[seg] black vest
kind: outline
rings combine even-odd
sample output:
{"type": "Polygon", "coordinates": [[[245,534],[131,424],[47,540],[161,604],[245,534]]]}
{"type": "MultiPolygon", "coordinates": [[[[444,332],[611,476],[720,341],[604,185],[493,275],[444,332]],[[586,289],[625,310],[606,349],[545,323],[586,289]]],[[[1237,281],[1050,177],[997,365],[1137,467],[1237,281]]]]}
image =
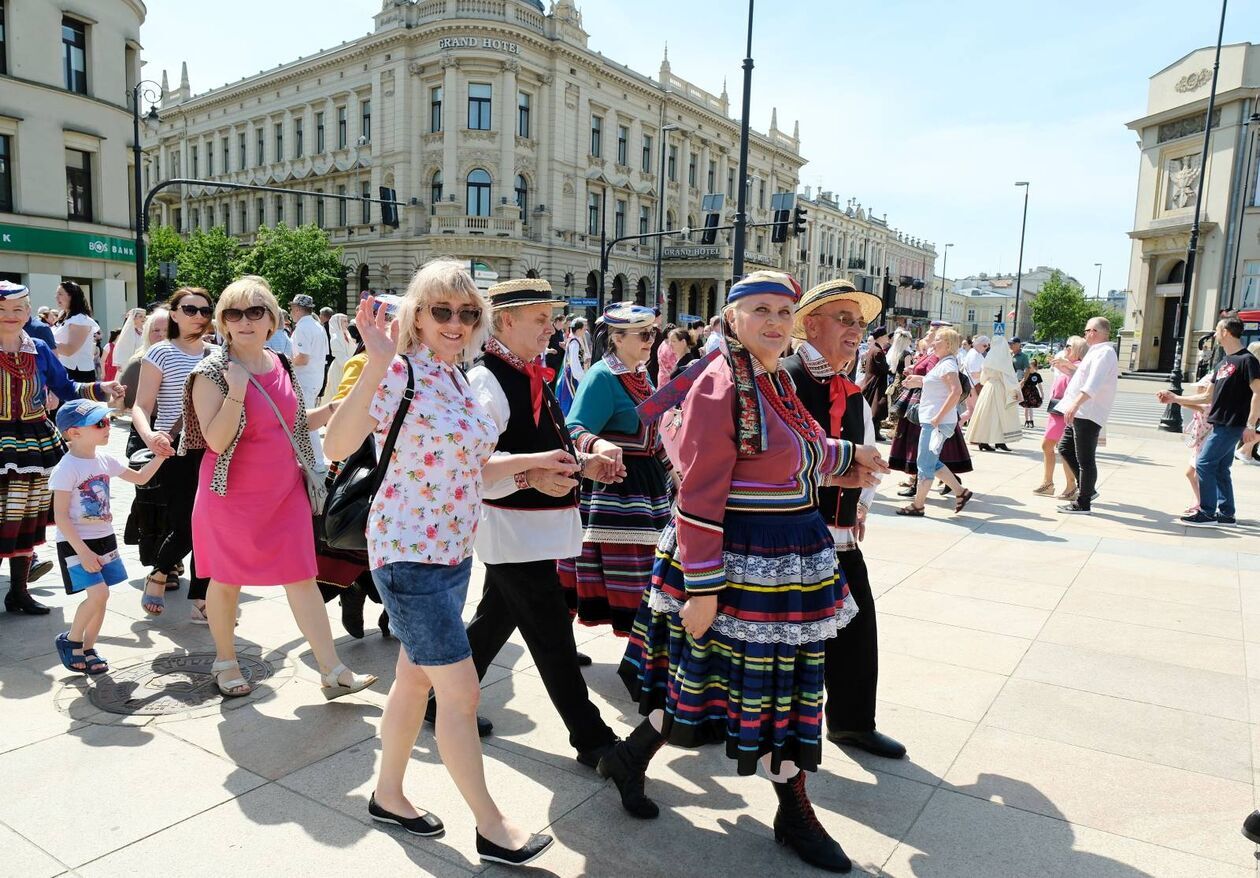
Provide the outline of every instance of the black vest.
{"type": "MultiPolygon", "coordinates": [[[[798,396],[806,408],[829,436],[845,439],[857,445],[863,444],[865,436],[864,400],[860,391],[855,389],[848,397],[841,425],[841,436],[834,436],[831,430],[830,401],[830,380],[820,381],[812,376],[798,353],[783,360],[781,364],[793,380],[798,396]]],[[[856,513],[861,491],[857,488],[820,487],[816,501],[825,520],[831,526],[850,527],[856,525],[856,513]]]]}
{"type": "MultiPolygon", "coordinates": [[[[486,354],[479,361],[497,380],[507,399],[510,413],[507,427],[497,440],[496,451],[508,453],[534,453],[565,449],[573,453],[572,443],[564,423],[564,417],[551,389],[544,383],[543,403],[539,423],[535,425],[532,412],[529,377],[496,355],[486,354]]],[[[486,505],[500,508],[530,510],[571,508],[577,505],[577,489],[561,497],[551,497],[530,487],[496,500],[482,499],[486,505]]]]}

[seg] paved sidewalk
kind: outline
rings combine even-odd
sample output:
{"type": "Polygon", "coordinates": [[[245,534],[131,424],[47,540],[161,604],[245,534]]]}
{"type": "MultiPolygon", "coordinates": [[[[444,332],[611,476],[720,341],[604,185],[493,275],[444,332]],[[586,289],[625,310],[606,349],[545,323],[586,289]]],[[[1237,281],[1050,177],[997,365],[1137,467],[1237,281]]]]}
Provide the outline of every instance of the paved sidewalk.
{"type": "MultiPolygon", "coordinates": [[[[885,481],[865,545],[880,608],[880,728],[907,743],[910,758],[895,763],[827,746],[823,769],[809,784],[822,820],[856,862],[855,873],[979,878],[1021,876],[1254,876],[1257,861],[1238,827],[1256,803],[1260,664],[1260,467],[1234,467],[1243,524],[1233,531],[1185,531],[1172,514],[1187,505],[1186,450],[1176,437],[1121,428],[1102,452],[1101,498],[1092,517],[1057,515],[1056,501],[1030,495],[1040,476],[1040,454],[1032,434],[1010,454],[977,454],[978,471],[964,478],[978,496],[963,516],[934,499],[926,519],[896,518],[895,480],[885,481]]],[[[149,620],[139,606],[140,578],[114,590],[100,648],[115,670],[95,695],[117,695],[143,710],[196,707],[160,716],[126,716],[97,709],[85,680],[60,668],[52,644],[74,609],[52,573],[35,593],[56,609],[44,619],[0,616],[0,876],[174,876],[507,875],[502,867],[483,869],[475,856],[471,818],[443,769],[427,729],[416,746],[407,791],[448,824],[443,840],[415,839],[370,823],[365,809],[379,752],[377,731],[398,645],[371,632],[360,642],[343,635],[335,602],[330,610],[344,660],[385,678],[374,691],[325,705],[311,657],[278,590],[248,589],[238,633],[243,651],[268,663],[272,673],[253,697],[228,703],[205,698],[206,678],[186,655],[213,652],[207,629],[189,624],[183,591],[172,593],[164,617],[149,620]]],[[[623,814],[614,788],[574,761],[566,735],[519,640],[511,642],[485,680],[482,709],[497,725],[485,748],[488,778],[502,807],[534,831],[552,831],[560,842],[534,872],[562,876],[817,874],[771,841],[774,794],[764,778],[738,778],[720,751],[664,750],[649,771],[649,792],[663,805],[660,820],[641,823],[623,814]]],[[[578,628],[581,648],[596,660],[585,676],[606,718],[624,735],[637,718],[615,673],[623,644],[602,629],[578,628]]],[[[132,492],[120,482],[115,499],[120,529],[132,492]]],[[[481,592],[478,568],[466,614],[481,592]]]]}

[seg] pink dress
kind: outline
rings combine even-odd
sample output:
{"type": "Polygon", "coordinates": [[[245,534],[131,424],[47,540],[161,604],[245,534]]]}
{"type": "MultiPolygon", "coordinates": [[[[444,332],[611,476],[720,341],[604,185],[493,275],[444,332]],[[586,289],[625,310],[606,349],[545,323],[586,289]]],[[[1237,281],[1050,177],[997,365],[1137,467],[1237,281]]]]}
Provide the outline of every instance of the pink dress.
{"type": "MultiPolygon", "coordinates": [[[[1056,443],[1062,438],[1066,425],[1062,415],[1053,413],[1048,416],[1044,437],[1056,443]]],[[[1048,399],[1053,400],[1060,400],[1065,392],[1071,376],[1054,367],[1054,379],[1048,399]]]]}
{"type": "MultiPolygon", "coordinates": [[[[217,455],[208,448],[201,463],[199,484],[192,517],[194,549],[200,573],[226,585],[283,585],[315,578],[317,570],[311,508],[295,453],[273,410],[251,382],[245,391],[246,426],[234,451],[228,470],[227,495],[220,497],[209,490],[217,455]]],[[[296,415],[298,401],[287,373],[273,354],[274,368],[267,374],[253,376],[277,405],[292,430],[296,415]]]]}

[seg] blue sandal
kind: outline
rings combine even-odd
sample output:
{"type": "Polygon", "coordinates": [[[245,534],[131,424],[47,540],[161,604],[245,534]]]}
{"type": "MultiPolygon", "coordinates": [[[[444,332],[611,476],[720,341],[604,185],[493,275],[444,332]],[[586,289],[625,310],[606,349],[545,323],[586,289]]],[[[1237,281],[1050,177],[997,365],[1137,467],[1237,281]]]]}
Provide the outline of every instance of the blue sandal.
{"type": "Polygon", "coordinates": [[[70,641],[68,631],[58,635],[55,641],[56,649],[62,664],[66,669],[76,673],[89,673],[88,668],[90,664],[87,659],[87,655],[77,656],[73,655],[74,650],[83,648],[82,642],[70,641]],[[74,667],[75,662],[81,663],[82,667],[74,667]]]}
{"type": "Polygon", "coordinates": [[[85,662],[85,672],[90,676],[94,676],[103,674],[109,671],[108,663],[100,656],[94,648],[85,650],[83,654],[85,662]]]}
{"type": "Polygon", "coordinates": [[[144,589],[141,598],[142,609],[150,616],[159,616],[163,613],[165,605],[165,599],[163,595],[156,595],[146,592],[150,581],[162,583],[165,590],[166,575],[151,574],[146,577],[144,589]]]}

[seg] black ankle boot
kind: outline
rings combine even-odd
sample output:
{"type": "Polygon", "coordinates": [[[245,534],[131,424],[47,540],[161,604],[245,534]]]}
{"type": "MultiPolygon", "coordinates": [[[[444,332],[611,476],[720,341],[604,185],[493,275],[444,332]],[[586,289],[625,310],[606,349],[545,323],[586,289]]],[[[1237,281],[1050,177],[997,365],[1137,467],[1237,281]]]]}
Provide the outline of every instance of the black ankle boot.
{"type": "Polygon", "coordinates": [[[663,736],[655,730],[649,721],[645,720],[626,740],[620,742],[607,754],[602,757],[597,766],[597,772],[601,777],[612,778],[619,791],[624,809],[638,819],[655,819],[659,814],[659,807],[645,795],[644,789],[646,769],[651,759],[665,742],[663,736]]]}
{"type": "Polygon", "coordinates": [[[790,780],[783,783],[772,783],[780,804],[773,823],[776,842],[791,848],[808,864],[830,872],[845,873],[851,871],[851,862],[839,844],[829,836],[816,816],[805,789],[805,771],[800,771],[790,780]]]}
{"type": "Polygon", "coordinates": [[[14,556],[9,559],[10,575],[10,587],[4,599],[4,607],[6,612],[30,615],[48,615],[51,609],[32,598],[27,591],[27,584],[32,562],[32,556],[26,556],[14,556]]]}
{"type": "Polygon", "coordinates": [[[363,613],[366,596],[354,584],[342,590],[340,597],[342,626],[354,639],[362,639],[364,635],[364,620],[363,613]]]}

